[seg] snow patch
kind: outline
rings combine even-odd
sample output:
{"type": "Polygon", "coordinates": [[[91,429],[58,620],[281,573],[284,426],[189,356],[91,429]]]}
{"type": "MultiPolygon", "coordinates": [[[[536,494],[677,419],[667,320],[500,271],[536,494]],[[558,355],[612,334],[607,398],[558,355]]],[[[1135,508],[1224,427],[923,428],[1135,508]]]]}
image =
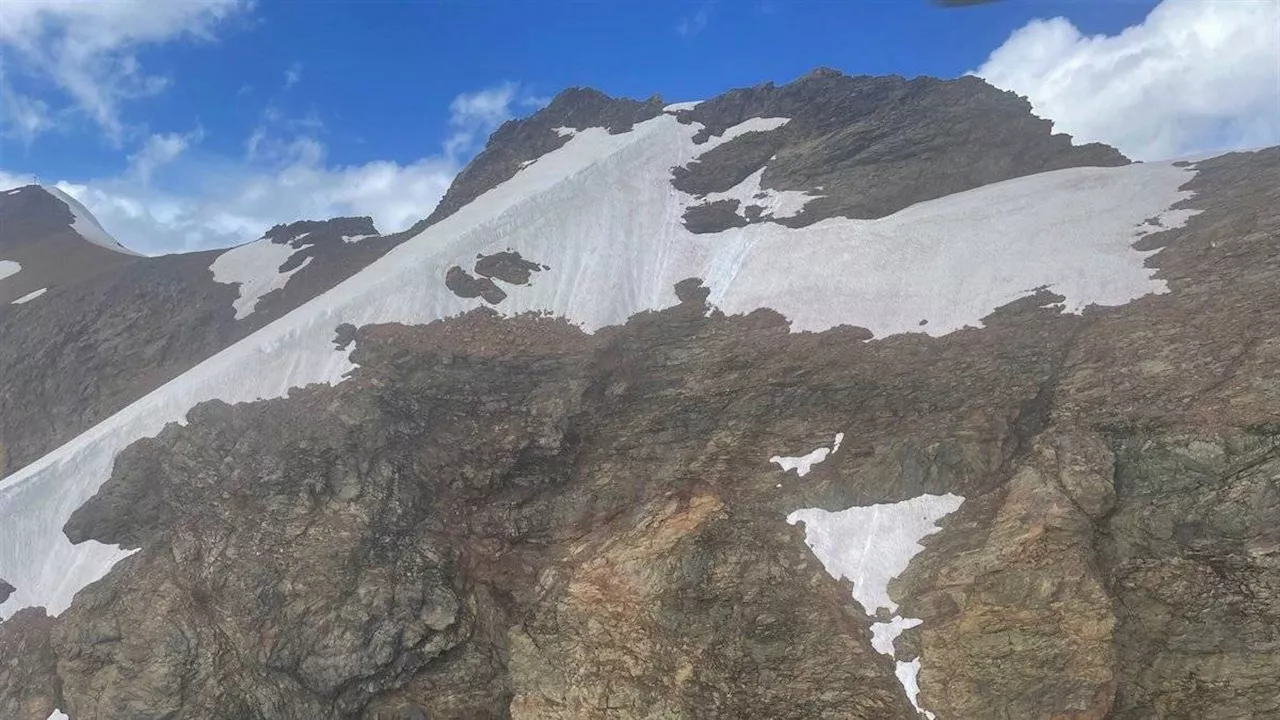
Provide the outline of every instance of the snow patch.
{"type": "Polygon", "coordinates": [[[900,616],[894,616],[890,621],[873,623],[871,627],[873,648],[881,653],[891,657],[895,656],[894,641],[905,630],[922,624],[923,620],[915,618],[904,618],[900,616]]]}
{"type": "Polygon", "coordinates": [[[932,720],[936,717],[933,712],[922,709],[918,702],[919,689],[918,684],[918,675],[921,665],[919,657],[908,662],[897,661],[895,667],[895,674],[913,707],[920,713],[932,720]]]}
{"type": "Polygon", "coordinates": [[[4,193],[7,195],[12,195],[21,192],[22,188],[16,188],[14,189],[8,190],[4,193]]]}
{"type": "MultiPolygon", "coordinates": [[[[786,518],[789,524],[803,523],[807,544],[829,574],[836,579],[848,579],[853,585],[852,594],[869,616],[876,616],[882,608],[895,615],[890,621],[873,623],[871,627],[873,649],[895,658],[894,641],[904,630],[922,624],[921,619],[904,617],[896,614],[898,607],[889,597],[888,584],[906,569],[910,562],[924,547],[919,541],[939,530],[937,522],[960,507],[964,498],[953,494],[925,495],[899,502],[851,508],[836,513],[812,507],[795,511],[786,518]]],[[[896,674],[913,705],[932,719],[933,715],[921,709],[915,700],[918,694],[917,678],[921,662],[919,657],[907,662],[897,661],[896,674]]]]}
{"type": "Polygon", "coordinates": [[[24,304],[39,297],[45,293],[48,288],[41,288],[12,301],[11,304],[24,304]]]}
{"type": "Polygon", "coordinates": [[[578,130],[574,128],[563,126],[554,128],[554,130],[560,137],[572,137],[578,134],[578,130]]]}
{"type": "MultiPolygon", "coordinates": [[[[768,118],[751,118],[728,128],[717,136],[711,136],[704,144],[697,146],[699,155],[719,146],[750,132],[765,132],[777,129],[789,123],[792,118],[778,117],[768,118]]],[[[703,127],[699,123],[698,130],[703,127]]]]}
{"type": "Polygon", "coordinates": [[[105,230],[85,206],[69,194],[55,186],[44,186],[45,190],[65,204],[73,217],[71,228],[84,239],[91,243],[113,251],[136,256],[142,255],[126,248],[105,230]]]}
{"type": "Polygon", "coordinates": [[[795,470],[798,476],[802,477],[808,474],[813,466],[825,460],[828,455],[838,451],[844,437],[844,433],[836,433],[832,448],[820,447],[802,456],[772,456],[769,461],[779,465],[783,472],[795,470]]]}
{"type": "Polygon", "coordinates": [[[55,708],[55,709],[46,720],[70,720],[66,714],[55,708]]]}
{"type": "Polygon", "coordinates": [[[21,269],[21,265],[17,261],[0,260],[0,280],[18,273],[21,269]]]}
{"type": "MultiPolygon", "coordinates": [[[[579,131],[561,147],[403,243],[332,289],[198,365],[57,449],[0,482],[0,575],[18,587],[0,613],[36,604],[61,613],[78,590],[103,575],[128,552],[94,542],[71,545],[60,530],[70,515],[108,479],[115,454],[138,438],[153,436],[168,422],[181,421],[193,404],[214,398],[231,403],[285,395],[290,387],[340,381],[353,367],[346,352],[335,352],[330,341],[336,324],[386,322],[420,324],[468,311],[484,301],[460,299],[444,287],[443,276],[460,259],[514,248],[557,269],[493,309],[507,315],[541,310],[564,317],[591,332],[637,313],[676,305],[672,286],[688,277],[701,277],[712,292],[711,301],[728,314],[770,307],[792,319],[792,331],[817,331],[841,324],[865,326],[878,335],[919,331],[918,319],[929,317],[928,332],[939,335],[973,323],[1030,288],[1049,284],[1073,306],[1122,303],[1165,288],[1130,247],[1136,225],[1190,195],[1178,190],[1194,173],[1165,163],[1065,170],[1013,180],[913,206],[881,221],[834,218],[797,230],[765,222],[714,234],[693,235],[681,223],[682,211],[697,199],[672,190],[669,171],[706,149],[691,140],[701,127],[663,114],[613,136],[600,127],[579,131]]],[[[258,266],[274,280],[285,257],[275,256],[258,266]]]]}
{"type": "Polygon", "coordinates": [[[373,233],[369,234],[364,234],[348,236],[342,236],[342,241],[347,244],[353,244],[372,237],[379,237],[378,233],[373,233]]]}
{"type": "Polygon", "coordinates": [[[668,113],[673,113],[681,111],[692,110],[703,101],[687,101],[685,102],[680,102],[667,105],[663,108],[663,112],[668,113]]]}
{"type": "Polygon", "coordinates": [[[760,218],[784,218],[796,216],[809,201],[819,196],[810,195],[803,191],[763,189],[761,183],[765,168],[762,167],[732,188],[726,191],[707,194],[702,199],[706,202],[713,202],[725,200],[735,200],[739,203],[737,214],[744,217],[747,206],[754,205],[762,208],[760,218]]]}
{"type": "Polygon", "coordinates": [[[312,246],[308,244],[296,249],[290,245],[274,243],[265,238],[230,249],[219,255],[210,266],[215,282],[239,285],[239,296],[233,303],[236,320],[252,315],[260,298],[269,292],[285,287],[292,275],[306,267],[313,258],[307,257],[296,267],[283,273],[278,270],[293,254],[312,246]]]}

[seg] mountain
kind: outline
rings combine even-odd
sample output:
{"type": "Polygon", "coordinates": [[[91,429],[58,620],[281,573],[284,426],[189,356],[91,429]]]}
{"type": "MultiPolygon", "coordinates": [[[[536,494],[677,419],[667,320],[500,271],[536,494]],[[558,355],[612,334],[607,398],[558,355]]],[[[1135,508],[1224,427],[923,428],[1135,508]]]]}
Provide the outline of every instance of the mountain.
{"type": "MultiPolygon", "coordinates": [[[[1279,713],[1280,421],[1280,148],[1189,162],[1132,163],[1107,146],[1075,146],[1019,98],[978,81],[851,77],[821,69],[786,85],[739,89],[697,104],[615,99],[585,88],[565,91],[532,117],[503,125],[430,214],[377,259],[278,315],[0,482],[0,575],[15,588],[0,608],[0,657],[30,659],[0,666],[0,716],[45,718],[58,707],[74,718],[422,718],[828,717],[1051,718],[1266,717],[1279,713]]],[[[218,313],[249,323],[322,259],[294,258],[316,230],[291,225],[201,266],[241,289],[223,289],[218,313]]]]}
{"type": "Polygon", "coordinates": [[[233,249],[144,257],[130,251],[108,236],[87,209],[58,189],[29,186],[0,194],[0,268],[11,268],[0,281],[0,474],[11,473],[66,442],[205,359],[346,279],[408,236],[379,234],[369,218],[341,218],[293,223],[272,228],[260,238],[233,249]]]}
{"type": "Polygon", "coordinates": [[[0,305],[28,302],[53,287],[78,283],[99,273],[128,265],[138,257],[109,235],[83,205],[61,190],[32,185],[0,192],[0,305]]]}

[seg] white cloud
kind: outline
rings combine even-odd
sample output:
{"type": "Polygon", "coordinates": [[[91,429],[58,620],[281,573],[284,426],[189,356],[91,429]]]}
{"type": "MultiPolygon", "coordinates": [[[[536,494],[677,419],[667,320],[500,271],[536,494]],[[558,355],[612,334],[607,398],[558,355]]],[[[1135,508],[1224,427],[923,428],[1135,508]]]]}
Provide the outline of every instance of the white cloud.
{"type": "Polygon", "coordinates": [[[686,38],[695,36],[703,31],[706,27],[709,21],[713,2],[704,2],[693,15],[682,18],[677,25],[676,30],[679,35],[686,38]]]}
{"type": "Polygon", "coordinates": [[[136,52],[146,46],[187,38],[209,40],[216,25],[252,7],[249,0],[0,0],[0,49],[5,50],[7,72],[13,65],[41,81],[52,82],[68,97],[74,107],[87,114],[112,141],[119,142],[125,132],[119,108],[125,101],[162,92],[171,82],[169,78],[142,69],[136,52]]]}
{"type": "Polygon", "coordinates": [[[451,132],[444,145],[446,156],[454,157],[471,151],[482,138],[512,117],[512,104],[517,101],[519,86],[515,83],[507,82],[484,90],[458,95],[450,105],[450,123],[451,132]]]}
{"type": "Polygon", "coordinates": [[[39,99],[16,92],[0,77],[0,125],[1,135],[16,137],[25,144],[29,144],[39,134],[55,126],[55,122],[47,103],[39,99]]]}
{"type": "Polygon", "coordinates": [[[370,215],[383,233],[403,230],[430,213],[459,168],[441,157],[426,158],[406,165],[382,161],[347,167],[328,167],[323,164],[323,146],[302,142],[296,161],[286,166],[243,169],[229,162],[203,168],[193,188],[187,192],[160,190],[130,175],[79,183],[58,183],[62,188],[85,204],[112,234],[133,249],[150,254],[230,246],[255,239],[274,224],[302,219],[322,219],[335,216],[370,215]]]}
{"type": "Polygon", "coordinates": [[[144,184],[148,183],[157,169],[174,161],[193,144],[199,143],[203,138],[204,133],[201,127],[191,132],[184,134],[175,133],[155,134],[148,137],[141,149],[129,157],[130,169],[144,184]]]}
{"type": "Polygon", "coordinates": [[[1054,120],[1056,129],[1074,135],[1079,142],[1103,141],[1138,159],[1153,159],[1280,143],[1280,0],[1237,0],[1214,2],[1199,0],[1164,0],[1141,23],[1112,36],[1085,36],[1064,17],[1034,21],[1013,33],[974,73],[995,85],[1028,96],[1038,114],[1054,120]]]}
{"type": "Polygon", "coordinates": [[[35,183],[36,179],[34,175],[22,173],[14,173],[5,171],[0,168],[0,191],[28,185],[35,183]]]}
{"type": "MultiPolygon", "coordinates": [[[[254,240],[275,223],[353,215],[370,215],[383,234],[403,230],[429,215],[462,165],[490,131],[512,116],[515,110],[541,101],[524,95],[515,83],[506,84],[456,97],[450,107],[450,132],[442,141],[440,153],[407,163],[376,161],[350,166],[329,166],[326,145],[309,133],[317,129],[317,118],[288,119],[275,110],[248,142],[257,151],[247,158],[214,157],[200,152],[201,133],[153,135],[131,159],[131,169],[116,177],[57,184],[86,205],[109,232],[127,246],[148,254],[222,247],[254,240]],[[163,174],[165,182],[149,183],[152,174],[163,174]]],[[[30,182],[30,177],[0,173],[0,190],[30,182]]]]}
{"type": "Polygon", "coordinates": [[[284,89],[289,89],[301,81],[303,68],[302,62],[295,62],[285,71],[284,89]]]}

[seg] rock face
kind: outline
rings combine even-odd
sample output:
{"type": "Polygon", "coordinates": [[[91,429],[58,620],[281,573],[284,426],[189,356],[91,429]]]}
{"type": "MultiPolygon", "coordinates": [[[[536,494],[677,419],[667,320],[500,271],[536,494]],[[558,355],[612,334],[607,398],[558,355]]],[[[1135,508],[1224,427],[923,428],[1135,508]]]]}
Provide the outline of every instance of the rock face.
{"type": "Polygon", "coordinates": [[[77,718],[336,718],[917,717],[891,659],[873,647],[875,621],[807,550],[802,529],[783,521],[797,507],[841,509],[949,493],[965,498],[888,589],[902,616],[921,620],[894,643],[897,660],[919,659],[918,704],[942,718],[1270,717],[1280,711],[1279,596],[1280,338],[1280,149],[1204,161],[1190,205],[1203,211],[1185,226],[1142,241],[1164,247],[1152,258],[1171,290],[1122,306],[1064,315],[1047,290],[1004,307],[976,327],[938,338],[904,334],[870,342],[857,327],[791,334],[783,317],[767,310],[728,318],[706,304],[707,289],[693,278],[675,287],[681,304],[587,336],[563,320],[479,311],[420,327],[378,325],[345,332],[359,367],[344,384],[296,389],[289,398],[235,406],[211,402],[119,456],[112,479],[67,522],[68,537],[140,548],[53,620],[33,611],[0,624],[0,645],[48,659],[0,676],[0,708],[41,720],[54,704],[77,718]],[[837,431],[843,438],[802,476],[784,472],[768,458],[827,446],[837,431]]]}
{"type": "MultiPolygon", "coordinates": [[[[784,86],[768,84],[730,92],[679,112],[680,117],[706,126],[699,139],[705,142],[752,118],[788,118],[788,122],[778,128],[741,134],[702,155],[696,163],[674,169],[673,184],[681,191],[700,196],[730,190],[761,169],[761,190],[802,191],[813,197],[798,214],[774,220],[797,228],[829,217],[880,218],[918,202],[1025,175],[1068,167],[1121,165],[1129,162],[1113,148],[1097,144],[1074,146],[1067,135],[1051,133],[1051,122],[1032,116],[1026,99],[996,89],[975,76],[946,81],[931,78],[855,77],[820,69],[784,86]]],[[[709,208],[687,222],[694,232],[714,232],[746,223],[751,215],[726,214],[722,207],[712,216],[709,208]]]]}

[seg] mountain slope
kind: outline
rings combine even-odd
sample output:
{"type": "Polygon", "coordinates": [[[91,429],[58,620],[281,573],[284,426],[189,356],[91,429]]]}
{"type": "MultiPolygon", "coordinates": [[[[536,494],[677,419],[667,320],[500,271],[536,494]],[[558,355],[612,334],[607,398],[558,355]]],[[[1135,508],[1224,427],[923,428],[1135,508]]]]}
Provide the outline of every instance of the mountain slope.
{"type": "Polygon", "coordinates": [[[206,358],[353,274],[403,239],[405,235],[380,236],[368,218],[341,218],[281,225],[268,231],[263,238],[235,249],[145,257],[110,250],[79,235],[76,226],[96,237],[97,221],[76,202],[75,221],[60,197],[34,185],[0,195],[0,262],[22,268],[0,278],[0,297],[14,300],[0,306],[0,474],[18,470],[206,358]],[[215,270],[229,263],[241,272],[220,276],[215,270]],[[243,307],[251,294],[252,312],[243,307]]]}
{"type": "MultiPolygon", "coordinates": [[[[824,165],[819,142],[791,167],[837,167],[865,114],[832,119],[736,114],[719,129],[689,116],[702,108],[621,101],[573,90],[527,121],[503,127],[430,219],[362,271],[207,360],[0,483],[0,575],[17,587],[3,611],[40,604],[59,617],[50,625],[33,612],[0,624],[0,648],[23,639],[59,658],[58,666],[0,678],[0,699],[40,697],[81,717],[204,717],[214,707],[275,717],[627,717],[662,711],[674,717],[913,717],[917,705],[946,717],[1099,717],[1157,706],[1177,715],[1215,707],[1264,715],[1279,664],[1264,650],[1275,609],[1241,600],[1234,607],[1250,622],[1212,624],[1210,651],[1183,635],[1150,630],[1148,613],[1247,583],[1254,598],[1277,576],[1268,559],[1239,549],[1266,546],[1280,507],[1264,498],[1242,517],[1225,498],[1265,494],[1274,464],[1276,295],[1278,153],[1274,150],[1198,163],[1127,164],[1102,148],[1073,150],[1039,121],[1027,124],[1057,156],[1052,173],[1006,163],[1009,174],[947,180],[940,198],[912,159],[877,172],[888,191],[866,218],[853,219],[866,164],[851,163],[819,184],[775,184],[770,168],[821,132],[839,152],[824,165]],[[882,559],[851,554],[843,518],[893,517],[944,500],[910,535],[867,535],[897,559],[886,569],[852,572],[853,592],[829,576],[882,559]],[[1183,456],[1207,478],[1198,484],[1150,484],[1183,456]],[[705,185],[680,187],[713,157],[732,158],[705,185]],[[1214,563],[1194,595],[1179,589],[1193,563],[1214,563]],[[1175,517],[1189,523],[1172,546],[1158,529],[1175,517]],[[1188,672],[1208,689],[1179,696],[1188,672]],[[1115,659],[1159,655],[1158,669],[1115,659]]],[[[914,104],[893,78],[869,115],[914,104]]],[[[892,156],[879,134],[862,158],[892,156]]]]}

